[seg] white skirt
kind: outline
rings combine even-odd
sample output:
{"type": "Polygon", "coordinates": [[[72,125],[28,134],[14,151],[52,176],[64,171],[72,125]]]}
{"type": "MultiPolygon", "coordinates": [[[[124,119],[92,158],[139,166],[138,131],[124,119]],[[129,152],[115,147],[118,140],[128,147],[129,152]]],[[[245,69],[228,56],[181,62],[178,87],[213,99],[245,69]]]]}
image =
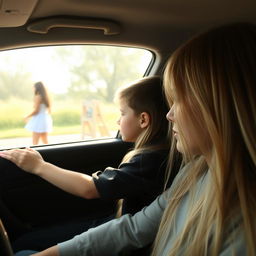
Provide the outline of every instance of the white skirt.
{"type": "Polygon", "coordinates": [[[52,120],[51,116],[47,113],[43,113],[41,112],[36,115],[32,116],[32,117],[25,126],[26,129],[32,132],[40,133],[51,132],[52,130],[52,120]]]}

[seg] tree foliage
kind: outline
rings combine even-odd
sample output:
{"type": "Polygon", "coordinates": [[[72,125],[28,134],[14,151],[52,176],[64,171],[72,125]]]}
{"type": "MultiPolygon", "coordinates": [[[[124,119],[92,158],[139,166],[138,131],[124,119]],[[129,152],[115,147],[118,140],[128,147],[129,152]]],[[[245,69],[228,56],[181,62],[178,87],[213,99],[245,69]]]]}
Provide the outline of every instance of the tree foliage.
{"type": "Polygon", "coordinates": [[[10,56],[1,56],[1,61],[5,64],[4,67],[1,67],[0,74],[0,100],[7,100],[14,97],[22,99],[30,99],[32,94],[32,90],[31,73],[24,69],[22,63],[16,63],[14,59],[10,56]]]}
{"type": "Polygon", "coordinates": [[[77,51],[77,62],[73,63],[70,57],[74,58],[67,48],[63,49],[59,49],[58,53],[64,62],[68,63],[72,63],[70,72],[71,72],[71,83],[68,90],[70,96],[80,98],[88,98],[95,97],[111,102],[113,99],[114,93],[118,87],[137,79],[143,75],[140,65],[144,54],[143,51],[119,47],[93,46],[81,46],[77,51]]]}
{"type": "MultiPolygon", "coordinates": [[[[108,102],[112,102],[116,89],[121,86],[129,83],[143,76],[144,71],[141,66],[145,56],[145,51],[143,50],[122,47],[118,47],[89,45],[73,46],[68,46],[38,47],[12,51],[8,51],[1,53],[0,68],[0,100],[7,100],[13,97],[24,99],[30,99],[33,93],[32,88],[33,83],[31,79],[40,76],[46,83],[51,80],[51,84],[56,81],[53,86],[60,86],[63,81],[66,83],[63,87],[65,92],[58,97],[80,99],[93,98],[108,102]]],[[[58,91],[54,97],[58,96],[58,91]]]]}

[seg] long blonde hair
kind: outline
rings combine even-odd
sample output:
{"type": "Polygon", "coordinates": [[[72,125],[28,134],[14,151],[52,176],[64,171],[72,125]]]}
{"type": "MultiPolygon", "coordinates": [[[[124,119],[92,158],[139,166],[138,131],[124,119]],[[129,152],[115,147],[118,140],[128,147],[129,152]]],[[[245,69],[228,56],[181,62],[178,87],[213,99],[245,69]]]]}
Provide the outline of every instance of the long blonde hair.
{"type": "Polygon", "coordinates": [[[242,232],[245,237],[247,255],[256,255],[256,109],[256,25],[240,23],[228,25],[213,29],[194,38],[180,48],[171,56],[165,69],[164,80],[165,92],[171,104],[173,91],[183,104],[184,115],[199,126],[204,127],[208,134],[211,147],[211,162],[207,164],[204,156],[191,156],[187,151],[184,155],[188,165],[172,189],[168,204],[163,216],[155,242],[152,255],[161,255],[175,226],[175,220],[179,205],[184,195],[188,193],[191,198],[191,202],[180,234],[174,240],[169,252],[169,256],[186,255],[218,255],[225,244],[231,247],[233,255],[237,255],[234,245],[236,236],[242,232]],[[198,198],[193,198],[196,183],[203,174],[209,174],[206,184],[202,189],[198,198]]]}

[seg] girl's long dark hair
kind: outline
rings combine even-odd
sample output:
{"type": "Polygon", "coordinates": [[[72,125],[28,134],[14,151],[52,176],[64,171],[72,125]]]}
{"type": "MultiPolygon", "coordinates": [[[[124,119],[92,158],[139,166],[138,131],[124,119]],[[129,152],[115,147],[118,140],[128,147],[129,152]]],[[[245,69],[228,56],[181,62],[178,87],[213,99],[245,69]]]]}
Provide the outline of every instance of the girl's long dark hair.
{"type": "Polygon", "coordinates": [[[45,87],[42,82],[36,82],[34,85],[35,91],[35,95],[40,95],[42,100],[42,104],[43,103],[49,108],[50,108],[50,104],[51,105],[48,93],[45,87]]]}

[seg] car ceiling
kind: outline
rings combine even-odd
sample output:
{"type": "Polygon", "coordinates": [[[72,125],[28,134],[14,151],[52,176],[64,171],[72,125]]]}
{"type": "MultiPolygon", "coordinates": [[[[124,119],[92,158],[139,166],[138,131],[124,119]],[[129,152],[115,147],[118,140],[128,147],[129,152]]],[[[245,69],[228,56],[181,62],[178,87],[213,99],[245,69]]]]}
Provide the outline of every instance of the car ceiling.
{"type": "Polygon", "coordinates": [[[157,54],[164,56],[193,34],[209,27],[221,24],[241,21],[252,22],[256,23],[256,0],[250,0],[159,0],[47,0],[0,0],[0,49],[13,48],[25,45],[71,43],[104,43],[128,45],[141,47],[151,49],[157,54]],[[100,23],[111,22],[119,28],[120,32],[114,35],[104,35],[103,31],[97,29],[71,28],[67,25],[75,22],[86,22],[91,21],[100,23]],[[48,21],[53,25],[57,25],[61,18],[62,26],[58,27],[54,27],[46,33],[36,33],[28,31],[28,26],[47,19],[52,19],[48,21]]]}

